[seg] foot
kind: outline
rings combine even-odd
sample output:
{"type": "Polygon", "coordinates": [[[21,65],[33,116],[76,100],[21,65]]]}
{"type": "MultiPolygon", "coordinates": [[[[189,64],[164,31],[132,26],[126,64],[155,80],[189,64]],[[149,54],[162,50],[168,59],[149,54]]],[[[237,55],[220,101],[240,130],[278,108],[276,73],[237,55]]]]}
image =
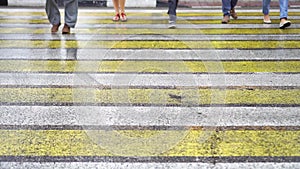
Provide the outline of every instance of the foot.
{"type": "Polygon", "coordinates": [[[120,14],[116,14],[113,18],[112,20],[115,21],[119,21],[120,19],[120,14]]]}
{"type": "Polygon", "coordinates": [[[230,14],[233,19],[237,19],[238,17],[237,13],[236,13],[234,8],[230,10],[230,14]]]}
{"type": "Polygon", "coordinates": [[[222,20],[222,24],[227,24],[230,20],[230,16],[228,15],[224,15],[224,16],[222,20]]]}
{"type": "Polygon", "coordinates": [[[169,25],[168,28],[171,29],[175,29],[176,27],[176,21],[169,21],[169,25]]]}
{"type": "Polygon", "coordinates": [[[51,29],[51,33],[55,33],[58,32],[59,27],[61,24],[60,23],[56,25],[53,25],[51,29]]]}
{"type": "Polygon", "coordinates": [[[68,25],[64,24],[64,26],[62,30],[62,34],[70,34],[70,27],[68,25]]]}
{"type": "Polygon", "coordinates": [[[123,22],[127,21],[127,19],[126,14],[122,12],[120,16],[121,21],[123,22]]]}
{"type": "Polygon", "coordinates": [[[291,22],[284,18],[280,20],[280,24],[279,27],[281,29],[283,29],[290,26],[291,24],[291,22]]]}
{"type": "Polygon", "coordinates": [[[169,18],[169,24],[168,28],[171,29],[175,29],[176,28],[176,24],[177,16],[175,15],[171,15],[170,13],[169,18]]]}
{"type": "Polygon", "coordinates": [[[271,24],[272,23],[270,19],[270,17],[267,13],[267,15],[264,15],[264,20],[262,21],[266,24],[271,24]]]}

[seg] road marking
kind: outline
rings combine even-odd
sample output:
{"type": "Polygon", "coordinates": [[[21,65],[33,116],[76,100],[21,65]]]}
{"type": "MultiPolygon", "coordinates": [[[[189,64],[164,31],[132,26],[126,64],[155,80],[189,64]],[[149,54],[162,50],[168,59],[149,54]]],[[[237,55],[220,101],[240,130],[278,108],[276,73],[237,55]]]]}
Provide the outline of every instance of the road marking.
{"type": "MultiPolygon", "coordinates": [[[[12,23],[41,24],[46,24],[50,22],[46,19],[0,19],[0,23],[3,24],[12,23]]],[[[220,19],[196,20],[191,20],[185,19],[187,20],[177,20],[176,23],[179,24],[219,24],[221,23],[220,19]]],[[[168,20],[167,19],[161,20],[154,20],[136,19],[134,20],[129,20],[125,23],[128,24],[167,24],[168,20]]],[[[113,19],[80,19],[79,17],[78,21],[79,23],[88,24],[110,24],[115,22],[111,20],[113,19]]],[[[260,19],[240,19],[238,20],[232,20],[231,23],[234,24],[263,24],[263,21],[260,19]]],[[[290,21],[294,22],[292,23],[299,24],[300,20],[294,19],[290,21]]],[[[273,23],[275,23],[279,24],[281,22],[278,20],[273,20],[273,23]]]]}
{"type": "MultiPolygon", "coordinates": [[[[219,163],[215,163],[218,159],[214,159],[210,160],[209,158],[204,159],[198,158],[198,163],[195,163],[197,159],[196,157],[194,162],[177,162],[175,159],[173,163],[167,162],[159,162],[155,163],[155,162],[151,163],[151,162],[147,163],[141,162],[131,162],[124,160],[124,162],[110,162],[104,161],[100,163],[92,162],[78,162],[74,163],[68,162],[26,162],[22,161],[22,163],[18,162],[0,162],[4,168],[13,168],[15,167],[19,169],[38,168],[58,168],[79,169],[77,168],[84,169],[98,169],[105,168],[109,169],[116,168],[126,168],[137,169],[160,168],[160,169],[167,168],[178,169],[187,168],[191,169],[208,168],[223,168],[232,169],[241,168],[245,169],[262,168],[289,168],[291,169],[300,168],[300,164],[293,162],[280,162],[279,159],[277,164],[276,161],[272,162],[264,162],[261,157],[261,162],[249,162],[249,161],[245,163],[237,162],[230,163],[230,158],[229,157],[227,161],[225,160],[219,163]],[[204,162],[200,162],[201,159],[204,162]]],[[[235,159],[233,157],[231,159],[235,159]]]]}
{"type": "Polygon", "coordinates": [[[244,49],[240,50],[236,49],[233,50],[229,49],[208,49],[204,50],[200,49],[171,49],[169,50],[165,49],[159,50],[161,49],[58,49],[22,49],[0,48],[0,60],[58,60],[62,61],[71,60],[76,60],[80,61],[85,60],[101,61],[108,60],[137,60],[135,61],[144,60],[152,60],[161,61],[165,60],[182,61],[226,61],[224,60],[231,61],[274,61],[299,60],[299,55],[300,49],[264,49],[250,50],[244,49]]]}
{"type": "MultiPolygon", "coordinates": [[[[276,24],[267,24],[269,25],[263,24],[178,24],[177,26],[178,30],[181,29],[210,29],[208,28],[215,29],[217,28],[222,29],[234,29],[246,28],[255,29],[278,29],[278,25],[276,24]]],[[[168,24],[130,24],[122,23],[120,24],[112,23],[110,24],[80,24],[76,26],[76,29],[82,28],[89,29],[103,29],[101,28],[112,29],[120,28],[127,29],[137,28],[144,29],[166,29],[168,28],[168,24]]],[[[38,29],[43,28],[47,28],[49,29],[49,33],[51,33],[49,24],[28,24],[16,23],[14,24],[1,24],[0,27],[5,28],[33,28],[38,29]]],[[[296,24],[294,22],[291,28],[294,29],[300,28],[300,24],[296,24]]],[[[280,31],[287,32],[288,32],[290,28],[288,29],[282,30],[280,31]]]]}
{"type": "MultiPolygon", "coordinates": [[[[208,28],[198,29],[190,29],[186,28],[180,29],[150,29],[152,28],[144,29],[135,29],[137,28],[124,29],[120,28],[110,29],[104,27],[99,29],[91,29],[77,28],[73,30],[75,34],[88,34],[109,35],[113,34],[120,35],[126,34],[133,35],[141,35],[145,34],[162,35],[191,35],[189,34],[196,35],[217,35],[232,34],[236,35],[241,34],[243,35],[248,34],[284,34],[282,35],[291,34],[300,34],[300,29],[293,28],[289,28],[288,30],[273,29],[267,28],[263,29],[243,28],[222,29],[218,28],[214,28],[206,29],[208,28]]],[[[29,34],[48,34],[50,29],[48,28],[12,28],[8,29],[6,28],[0,27],[0,34],[6,34],[10,33],[15,35],[16,33],[29,34]]]]}
{"type": "Polygon", "coordinates": [[[284,90],[268,89],[222,89],[130,89],[132,88],[124,89],[105,89],[81,88],[0,88],[0,100],[2,104],[37,104],[35,105],[47,103],[51,105],[76,104],[83,104],[118,105],[118,104],[125,105],[137,105],[184,106],[197,106],[205,105],[210,106],[215,105],[237,105],[241,106],[246,105],[284,105],[299,106],[300,102],[300,89],[288,89],[284,90]],[[180,96],[180,99],[172,98],[170,95],[180,96]]]}
{"type": "MultiPolygon", "coordinates": [[[[274,34],[280,34],[284,35],[289,34],[300,34],[300,29],[290,28],[287,30],[273,29],[267,28],[263,29],[243,28],[244,29],[238,28],[226,29],[214,28],[206,29],[208,28],[200,29],[189,29],[185,28],[179,29],[151,29],[150,27],[147,29],[143,28],[141,29],[137,29],[133,28],[129,29],[119,29],[121,28],[110,29],[106,28],[92,29],[77,28],[73,30],[75,34],[81,34],[114,35],[128,35],[126,34],[133,35],[145,35],[149,34],[160,35],[171,35],[169,36],[176,35],[222,35],[227,34],[240,35],[238,34],[244,35],[259,34],[257,35],[265,34],[263,35],[274,34]]],[[[7,29],[7,28],[0,27],[1,34],[6,34],[10,33],[14,35],[18,33],[29,34],[49,34],[49,28],[11,28],[7,29]]]]}
{"type": "Polygon", "coordinates": [[[125,156],[145,156],[172,157],[176,156],[181,157],[209,157],[213,156],[217,157],[238,156],[245,156],[250,157],[264,156],[268,157],[272,156],[287,157],[300,156],[300,148],[299,139],[300,131],[254,130],[232,130],[220,132],[210,131],[213,133],[203,140],[200,140],[206,132],[201,129],[184,130],[185,136],[169,149],[164,152],[159,152],[159,154],[150,154],[151,151],[165,145],[161,144],[153,144],[140,146],[144,148],[137,151],[135,146],[129,144],[135,140],[149,141],[155,137],[162,137],[158,141],[168,141],[184,131],[172,130],[161,131],[159,130],[90,130],[86,131],[80,130],[0,130],[0,141],[1,143],[0,156],[51,156],[59,157],[78,156],[109,156],[111,157],[118,156],[115,151],[124,151],[125,156]],[[122,145],[121,142],[124,137],[133,139],[127,142],[122,145]],[[105,142],[99,143],[97,139],[111,139],[110,142],[105,142]],[[90,134],[94,134],[95,138],[91,138],[90,134]]]}
{"type": "Polygon", "coordinates": [[[241,73],[264,72],[291,73],[300,73],[300,61],[150,61],[116,61],[105,60],[101,61],[79,61],[69,60],[65,61],[55,60],[50,60],[46,61],[42,60],[0,60],[0,72],[37,72],[70,73],[74,72],[97,73],[118,73],[116,72],[125,73],[241,73]]]}
{"type": "MultiPolygon", "coordinates": [[[[6,11],[0,11],[0,16],[8,16],[6,15],[15,16],[46,16],[46,12],[42,10],[37,12],[20,10],[22,11],[8,10],[4,10],[6,11]]],[[[152,17],[159,16],[169,16],[166,14],[167,10],[160,11],[158,10],[151,10],[153,11],[148,10],[147,11],[143,10],[139,11],[138,13],[137,10],[130,11],[130,9],[127,13],[128,16],[154,16],[152,17]],[[146,12],[150,11],[150,13],[146,12]]],[[[190,9],[186,12],[178,10],[178,14],[176,14],[180,17],[199,16],[222,16],[222,12],[215,12],[205,11],[205,12],[198,10],[196,10],[200,12],[190,12],[190,9]]],[[[109,11],[109,12],[102,10],[93,10],[93,12],[89,11],[85,11],[80,9],[79,12],[79,16],[113,16],[114,14],[113,12],[109,11]]],[[[251,12],[238,12],[239,16],[262,16],[262,12],[253,12],[249,11],[251,12]]],[[[300,12],[289,11],[289,16],[299,16],[300,12]]],[[[278,12],[270,12],[269,16],[278,16],[281,14],[278,12]]],[[[64,14],[62,11],[61,13],[62,17],[64,14]]]]}
{"type": "Polygon", "coordinates": [[[245,40],[239,41],[163,41],[146,41],[140,40],[138,41],[129,39],[125,41],[67,41],[55,40],[51,41],[33,40],[0,40],[0,44],[1,48],[91,48],[89,49],[96,48],[125,49],[213,49],[211,48],[220,49],[262,49],[260,48],[268,49],[281,49],[288,48],[286,49],[300,48],[300,44],[299,41],[249,41],[245,40]]]}
{"type": "Polygon", "coordinates": [[[108,40],[115,41],[134,40],[151,41],[155,40],[156,41],[170,41],[174,40],[181,41],[218,41],[216,40],[225,41],[235,41],[233,40],[241,41],[246,39],[249,41],[300,41],[300,35],[263,35],[264,39],[261,38],[261,35],[235,35],[231,34],[230,36],[226,35],[180,35],[174,36],[158,34],[151,34],[129,35],[104,35],[96,34],[69,36],[62,37],[60,36],[56,36],[48,34],[44,35],[40,34],[24,34],[21,36],[17,36],[14,34],[6,34],[1,40],[43,40],[45,41],[54,40],[83,41],[103,41],[108,40]]]}
{"type": "Polygon", "coordinates": [[[74,74],[69,74],[35,73],[0,73],[0,87],[9,86],[13,87],[14,86],[18,87],[35,86],[45,87],[50,86],[75,87],[85,86],[96,87],[100,88],[105,86],[116,87],[116,86],[123,87],[139,87],[144,86],[144,88],[170,88],[176,86],[184,88],[184,87],[203,88],[214,88],[218,87],[229,88],[238,88],[242,86],[245,88],[273,88],[280,89],[289,88],[297,86],[300,86],[300,74],[259,73],[249,74],[185,74],[184,76],[181,74],[141,74],[137,73],[123,74],[116,73],[100,74],[93,74],[85,75],[73,73],[74,74]],[[86,81],[81,79],[88,77],[94,79],[93,81],[86,81]]]}
{"type": "Polygon", "coordinates": [[[121,107],[109,106],[98,107],[94,106],[38,106],[0,106],[0,129],[56,129],[67,129],[74,129],[74,126],[79,126],[80,129],[85,128],[97,129],[96,125],[111,126],[110,128],[125,126],[129,127],[140,126],[160,126],[171,127],[176,126],[180,127],[191,126],[200,126],[217,130],[217,127],[222,127],[233,126],[237,129],[246,128],[250,126],[259,130],[262,125],[272,130],[272,127],[292,130],[291,128],[299,129],[299,123],[300,119],[299,112],[299,107],[150,107],[132,106],[128,107],[124,106],[121,107]]]}

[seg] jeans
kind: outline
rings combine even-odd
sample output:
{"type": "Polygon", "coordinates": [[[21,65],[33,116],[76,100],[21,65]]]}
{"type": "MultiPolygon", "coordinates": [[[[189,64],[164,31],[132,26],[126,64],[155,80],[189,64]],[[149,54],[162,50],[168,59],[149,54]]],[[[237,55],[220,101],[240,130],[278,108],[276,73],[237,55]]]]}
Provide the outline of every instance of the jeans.
{"type": "MultiPolygon", "coordinates": [[[[65,24],[69,26],[70,27],[74,28],[77,21],[78,9],[78,0],[64,0],[65,14],[65,24]]],[[[46,3],[46,11],[49,21],[52,25],[57,25],[61,23],[59,8],[57,2],[57,0],[47,0],[46,3]]]]}
{"type": "Polygon", "coordinates": [[[236,5],[238,1],[239,0],[222,0],[222,9],[224,17],[226,15],[230,15],[230,10],[233,9],[236,5]]]}
{"type": "MultiPolygon", "coordinates": [[[[288,16],[288,0],[279,0],[280,12],[280,18],[287,18],[288,16]]],[[[269,14],[270,4],[271,0],[263,0],[263,13],[264,15],[268,15],[269,14]]]]}
{"type": "Polygon", "coordinates": [[[179,0],[168,0],[168,7],[169,5],[168,14],[171,15],[175,15],[176,17],[176,12],[178,1],[179,0]]]}

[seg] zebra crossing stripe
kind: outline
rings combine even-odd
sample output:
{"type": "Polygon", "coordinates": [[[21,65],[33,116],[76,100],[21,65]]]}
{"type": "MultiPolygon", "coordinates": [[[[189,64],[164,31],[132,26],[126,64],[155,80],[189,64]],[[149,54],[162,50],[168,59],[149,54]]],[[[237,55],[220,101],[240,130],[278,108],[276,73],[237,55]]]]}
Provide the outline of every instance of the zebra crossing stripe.
{"type": "MultiPolygon", "coordinates": [[[[263,29],[241,28],[222,29],[218,28],[213,28],[209,29],[205,28],[201,29],[184,29],[186,28],[178,29],[150,29],[152,28],[146,29],[147,28],[141,29],[132,28],[130,29],[122,29],[118,28],[112,29],[105,28],[97,29],[93,29],[77,28],[73,30],[75,34],[82,34],[91,35],[95,34],[100,35],[142,35],[146,34],[152,35],[150,34],[168,35],[172,36],[173,35],[222,35],[226,34],[235,35],[250,35],[254,34],[263,35],[278,35],[283,34],[281,35],[292,34],[300,34],[300,29],[291,28],[287,31],[283,31],[279,29],[268,29],[270,28],[263,29]]],[[[50,28],[8,28],[10,29],[0,27],[0,34],[46,34],[50,32],[50,28]]]]}
{"type": "Polygon", "coordinates": [[[273,49],[277,48],[282,49],[287,49],[300,48],[300,44],[299,41],[249,41],[245,40],[233,41],[167,41],[163,40],[159,41],[145,41],[141,40],[139,41],[135,40],[123,41],[67,41],[55,40],[51,41],[35,40],[0,40],[0,44],[1,48],[91,48],[89,49],[96,48],[125,49],[213,49],[211,48],[220,49],[263,49],[273,49]]]}
{"type": "Polygon", "coordinates": [[[68,88],[64,87],[58,88],[53,87],[45,88],[32,87],[26,88],[13,88],[5,87],[0,89],[0,101],[2,105],[84,105],[133,105],[140,106],[144,105],[157,106],[215,106],[215,105],[220,106],[272,106],[300,106],[300,89],[297,88],[293,89],[257,89],[253,88],[249,89],[209,89],[170,89],[166,88],[164,89],[124,88],[119,89],[116,87],[115,89],[79,88],[68,88]]]}
{"type": "Polygon", "coordinates": [[[57,60],[0,60],[0,72],[31,72],[68,73],[76,72],[81,73],[115,73],[119,72],[126,73],[170,73],[168,74],[175,73],[241,73],[264,72],[289,73],[300,73],[300,61],[296,60],[268,61],[195,61],[185,61],[159,60],[155,61],[149,60],[105,60],[93,61],[95,60],[81,61],[67,60],[63,61],[57,60]]]}
{"type": "MultiPolygon", "coordinates": [[[[1,141],[0,157],[11,156],[16,156],[29,157],[33,156],[37,158],[45,156],[50,157],[73,157],[77,156],[90,157],[96,156],[109,157],[119,156],[128,157],[152,157],[157,156],[158,158],[171,157],[221,157],[235,156],[251,158],[262,157],[292,157],[299,156],[299,138],[300,131],[278,130],[228,130],[219,132],[213,131],[207,131],[200,129],[188,129],[184,130],[113,130],[109,131],[105,130],[0,130],[0,143],[1,141]],[[159,154],[151,154],[153,149],[163,148],[163,141],[167,142],[172,139],[176,138],[176,135],[181,135],[184,131],[184,137],[177,141],[164,152],[156,152],[159,154]],[[154,141],[150,144],[142,147],[144,148],[137,151],[132,143],[138,143],[135,141],[154,141]],[[107,142],[97,142],[97,139],[110,139],[110,144],[107,142]],[[204,140],[200,139],[208,132],[213,132],[204,140]],[[152,138],[157,138],[157,145],[155,142],[152,138]],[[92,139],[91,132],[96,137],[92,139]],[[123,155],[118,153],[123,151],[123,155]],[[116,147],[111,147],[113,145],[116,147]]],[[[297,158],[291,161],[297,160],[297,158]]]]}
{"type": "MultiPolygon", "coordinates": [[[[0,19],[0,24],[17,23],[37,24],[46,24],[50,22],[46,19],[0,19]]],[[[180,24],[220,24],[220,19],[206,20],[191,20],[185,19],[187,20],[179,20],[175,23],[180,24]]],[[[126,24],[168,24],[168,20],[167,19],[161,20],[150,20],[137,19],[133,20],[129,20],[126,24]]],[[[110,19],[80,19],[79,17],[78,22],[82,24],[109,24],[116,23],[110,19]]],[[[236,24],[262,24],[262,20],[260,19],[238,19],[240,20],[235,20],[231,21],[231,23],[236,24]]],[[[300,20],[298,19],[291,19],[292,23],[299,24],[300,20]]],[[[279,24],[280,20],[274,20],[273,23],[275,23],[279,24]]]]}
{"type": "MultiPolygon", "coordinates": [[[[9,11],[0,11],[0,16],[5,16],[9,14],[11,16],[46,16],[46,15],[45,11],[41,10],[42,11],[22,11],[13,10],[9,11]]],[[[218,16],[222,17],[220,12],[192,12],[178,11],[178,15],[179,17],[183,17],[212,16],[218,16]]],[[[165,12],[158,10],[155,12],[154,10],[153,13],[147,13],[147,11],[139,12],[133,12],[129,10],[127,13],[128,16],[143,16],[141,17],[148,16],[154,17],[157,16],[168,16],[166,12],[168,10],[164,10],[165,12]]],[[[112,16],[115,14],[112,12],[108,12],[104,11],[104,12],[95,11],[91,12],[89,11],[79,10],[79,16],[112,16]]],[[[247,12],[238,12],[239,17],[240,16],[262,16],[264,15],[260,12],[254,12],[251,11],[247,12]]],[[[290,11],[289,12],[289,16],[299,16],[300,12],[290,11]]],[[[281,14],[278,12],[270,12],[269,15],[272,16],[278,16],[281,14]]],[[[62,13],[61,11],[61,15],[64,15],[63,11],[62,13]]]]}

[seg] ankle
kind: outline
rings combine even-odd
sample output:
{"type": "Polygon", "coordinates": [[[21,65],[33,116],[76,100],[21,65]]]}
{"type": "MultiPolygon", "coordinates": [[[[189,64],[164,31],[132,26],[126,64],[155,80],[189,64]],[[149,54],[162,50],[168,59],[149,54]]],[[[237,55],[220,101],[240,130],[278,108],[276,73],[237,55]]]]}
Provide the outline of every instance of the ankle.
{"type": "Polygon", "coordinates": [[[285,16],[284,18],[280,18],[280,22],[284,22],[288,20],[287,19],[285,16]]]}

